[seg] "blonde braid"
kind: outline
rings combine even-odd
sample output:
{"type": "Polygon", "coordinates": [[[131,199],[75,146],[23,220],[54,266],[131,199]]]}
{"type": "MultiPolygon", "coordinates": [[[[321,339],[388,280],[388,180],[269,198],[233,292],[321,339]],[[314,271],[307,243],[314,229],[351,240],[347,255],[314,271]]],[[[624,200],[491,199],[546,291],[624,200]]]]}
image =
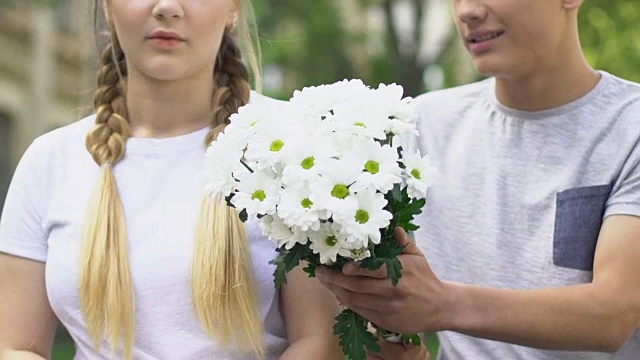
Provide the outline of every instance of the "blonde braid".
{"type": "Polygon", "coordinates": [[[79,290],[81,307],[88,331],[98,351],[102,341],[106,338],[114,351],[123,343],[125,359],[131,359],[134,340],[134,319],[135,311],[133,287],[129,261],[127,235],[123,208],[112,169],[124,156],[126,141],[130,133],[130,128],[126,118],[127,114],[126,107],[123,66],[125,58],[117,39],[113,40],[101,54],[101,66],[98,77],[98,87],[93,101],[96,111],[96,125],[86,137],[86,147],[96,163],[101,166],[100,178],[90,202],[84,229],[84,242],[82,252],[79,290]]]}
{"type": "MultiPolygon", "coordinates": [[[[192,293],[194,308],[207,332],[225,346],[233,346],[238,350],[244,352],[253,351],[258,358],[264,358],[263,325],[259,312],[257,292],[253,280],[252,264],[249,241],[244,224],[239,219],[238,212],[226,205],[223,199],[212,199],[205,197],[202,203],[200,220],[197,231],[196,246],[192,268],[192,293]]],[[[216,84],[213,99],[214,109],[212,119],[212,128],[206,139],[206,144],[210,144],[229,122],[229,117],[248,102],[250,94],[249,74],[241,59],[240,51],[231,35],[225,33],[219,52],[219,57],[214,73],[216,84]]]]}
{"type": "Polygon", "coordinates": [[[214,109],[212,119],[212,128],[205,140],[206,145],[210,144],[224,128],[229,122],[229,117],[233,114],[237,112],[240,107],[248,103],[251,89],[249,82],[249,73],[247,68],[242,61],[241,53],[239,48],[231,34],[225,33],[220,47],[218,60],[216,63],[214,72],[216,87],[213,96],[214,109]]]}
{"type": "Polygon", "coordinates": [[[86,141],[87,148],[98,165],[114,165],[124,156],[126,139],[130,136],[130,126],[125,118],[127,114],[123,77],[127,75],[123,72],[124,54],[115,38],[103,51],[101,57],[101,67],[98,74],[98,86],[94,98],[94,106],[96,110],[96,126],[88,135],[86,141]]]}

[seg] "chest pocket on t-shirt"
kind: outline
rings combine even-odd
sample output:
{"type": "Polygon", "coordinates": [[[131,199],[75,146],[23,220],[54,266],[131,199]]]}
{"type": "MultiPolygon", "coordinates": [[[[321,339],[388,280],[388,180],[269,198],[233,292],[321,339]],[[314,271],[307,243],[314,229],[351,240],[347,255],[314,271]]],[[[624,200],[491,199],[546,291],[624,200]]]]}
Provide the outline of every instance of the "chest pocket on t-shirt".
{"type": "Polygon", "coordinates": [[[556,207],[553,252],[553,261],[555,265],[568,268],[588,271],[592,271],[596,245],[601,226],[606,202],[613,185],[594,186],[575,188],[563,191],[556,195],[556,207]]]}

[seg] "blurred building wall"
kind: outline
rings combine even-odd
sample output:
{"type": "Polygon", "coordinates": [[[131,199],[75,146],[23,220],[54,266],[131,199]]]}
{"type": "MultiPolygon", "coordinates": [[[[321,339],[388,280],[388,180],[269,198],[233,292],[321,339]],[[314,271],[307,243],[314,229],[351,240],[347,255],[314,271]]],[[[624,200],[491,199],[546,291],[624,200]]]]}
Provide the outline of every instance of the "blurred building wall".
{"type": "Polygon", "coordinates": [[[58,0],[49,5],[19,5],[12,7],[0,7],[0,208],[2,207],[11,176],[22,154],[34,138],[57,127],[70,123],[91,112],[91,96],[94,86],[95,68],[95,50],[90,2],[85,0],[58,0]]]}

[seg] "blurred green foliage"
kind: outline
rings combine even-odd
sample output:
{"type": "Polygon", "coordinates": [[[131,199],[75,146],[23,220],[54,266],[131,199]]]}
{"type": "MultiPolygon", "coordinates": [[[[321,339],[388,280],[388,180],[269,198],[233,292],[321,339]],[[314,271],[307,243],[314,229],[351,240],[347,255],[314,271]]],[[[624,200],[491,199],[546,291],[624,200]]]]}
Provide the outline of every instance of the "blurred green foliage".
{"type": "MultiPolygon", "coordinates": [[[[263,64],[277,64],[281,69],[286,69],[285,80],[287,76],[295,77],[288,82],[297,84],[296,88],[341,80],[352,75],[354,70],[353,63],[347,58],[346,49],[355,39],[344,27],[337,14],[336,0],[315,0],[311,1],[289,0],[270,0],[268,1],[254,1],[254,5],[258,22],[263,58],[263,64]]],[[[280,94],[270,94],[277,97],[290,97],[292,89],[283,88],[280,94]]]]}
{"type": "Polygon", "coordinates": [[[57,334],[51,356],[51,360],[70,360],[74,358],[75,352],[75,346],[71,338],[65,329],[61,326],[57,334]]]}
{"type": "Polygon", "coordinates": [[[580,15],[580,27],[582,44],[586,55],[591,65],[598,69],[602,69],[629,80],[640,82],[640,3],[636,0],[588,0],[583,3],[580,15]]]}
{"type": "MultiPolygon", "coordinates": [[[[290,95],[292,90],[303,86],[331,82],[348,77],[359,77],[371,84],[382,82],[399,82],[413,94],[424,91],[424,84],[408,84],[414,79],[422,80],[426,64],[419,64],[414,58],[398,55],[398,38],[388,34],[384,40],[386,49],[383,56],[378,56],[362,51],[357,55],[366,59],[349,56],[349,50],[364,48],[365,34],[348,31],[336,5],[338,0],[317,0],[311,1],[289,0],[264,0],[254,2],[257,9],[260,32],[263,36],[262,43],[265,64],[277,64],[286,70],[285,83],[280,94],[271,94],[281,97],[290,95]]],[[[637,0],[585,0],[580,11],[580,23],[581,39],[585,53],[592,66],[640,83],[640,7],[637,0]]],[[[436,65],[441,65],[445,72],[444,83],[448,86],[456,85],[455,62],[451,57],[457,54],[446,50],[436,60],[436,65]]],[[[358,0],[359,7],[378,6],[385,10],[387,18],[387,31],[393,25],[389,16],[390,5],[399,0],[358,0]]],[[[421,20],[426,3],[433,0],[408,0],[419,10],[412,20],[417,22],[421,20]]],[[[418,41],[421,34],[415,34],[418,41]]]]}
{"type": "Polygon", "coordinates": [[[67,1],[68,0],[0,0],[0,8],[5,7],[10,7],[10,8],[19,6],[44,5],[55,6],[59,3],[67,1]]]}

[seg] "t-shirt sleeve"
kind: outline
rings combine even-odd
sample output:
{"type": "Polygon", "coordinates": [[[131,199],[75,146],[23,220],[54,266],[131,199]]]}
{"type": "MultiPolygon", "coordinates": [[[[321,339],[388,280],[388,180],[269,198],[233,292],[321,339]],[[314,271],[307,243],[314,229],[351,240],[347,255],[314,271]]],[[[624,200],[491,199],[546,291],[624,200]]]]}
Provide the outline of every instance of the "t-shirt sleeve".
{"type": "Polygon", "coordinates": [[[46,197],[44,192],[46,181],[45,165],[47,152],[40,141],[36,140],[28,148],[20,161],[13,176],[7,195],[0,219],[0,252],[44,262],[46,261],[48,248],[47,237],[43,222],[43,214],[46,208],[46,197]]]}
{"type": "Polygon", "coordinates": [[[636,130],[628,132],[638,136],[635,141],[635,145],[629,154],[620,172],[619,179],[614,185],[610,197],[607,202],[605,213],[605,217],[613,215],[629,215],[640,216],[640,135],[638,129],[640,117],[637,116],[640,114],[640,99],[631,106],[625,112],[622,116],[629,117],[621,120],[630,125],[636,130]]]}
{"type": "Polygon", "coordinates": [[[620,186],[615,186],[612,194],[608,201],[605,213],[605,217],[613,215],[631,215],[640,216],[640,159],[636,159],[635,167],[627,173],[627,175],[623,181],[622,179],[620,186]]]}

